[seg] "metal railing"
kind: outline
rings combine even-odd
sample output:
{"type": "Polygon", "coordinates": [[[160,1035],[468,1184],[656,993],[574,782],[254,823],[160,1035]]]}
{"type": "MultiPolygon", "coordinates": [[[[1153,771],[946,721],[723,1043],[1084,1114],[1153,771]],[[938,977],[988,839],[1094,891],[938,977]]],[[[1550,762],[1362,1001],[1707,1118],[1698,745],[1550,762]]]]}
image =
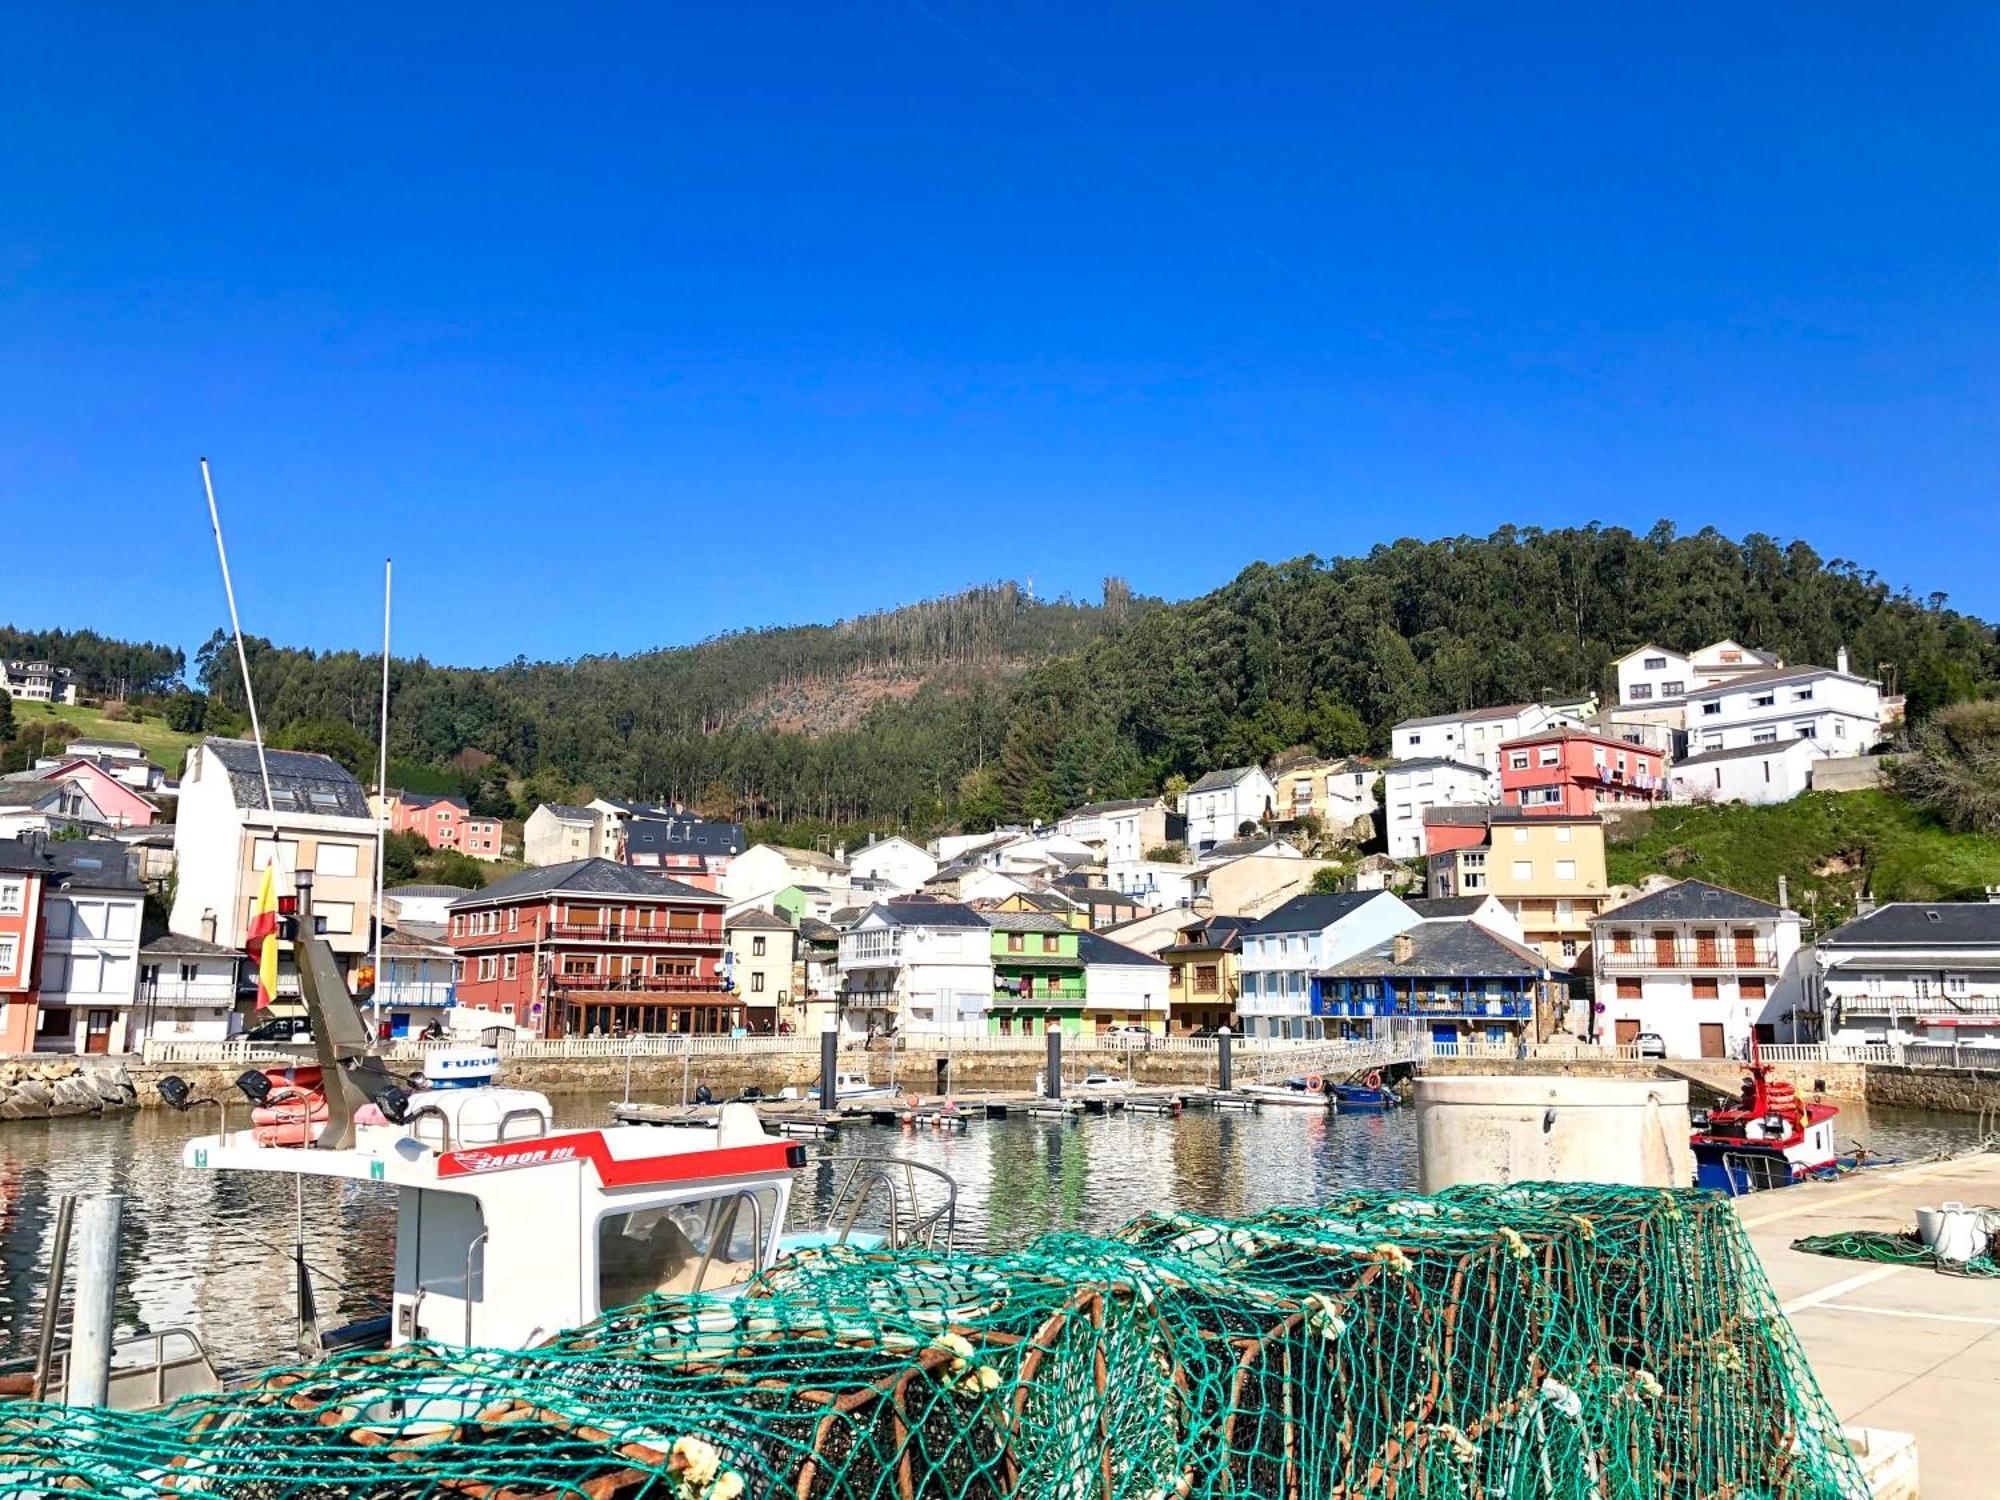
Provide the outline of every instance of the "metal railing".
{"type": "Polygon", "coordinates": [[[1742,970],[1775,970],[1780,967],[1772,944],[1738,944],[1725,938],[1710,942],[1679,940],[1669,945],[1637,939],[1630,948],[1618,949],[1613,942],[1600,940],[1594,943],[1595,963],[1599,971],[1622,972],[1669,970],[1712,970],[1722,972],[1742,970]]]}

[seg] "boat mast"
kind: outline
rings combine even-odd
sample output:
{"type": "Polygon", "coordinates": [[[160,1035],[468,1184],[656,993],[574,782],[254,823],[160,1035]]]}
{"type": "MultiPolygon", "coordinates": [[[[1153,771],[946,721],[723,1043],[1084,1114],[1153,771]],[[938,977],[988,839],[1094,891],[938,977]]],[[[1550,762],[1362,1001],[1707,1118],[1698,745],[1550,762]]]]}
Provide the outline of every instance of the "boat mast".
{"type": "Polygon", "coordinates": [[[199,459],[234,637],[266,802],[266,812],[273,815],[270,820],[273,838],[273,860],[277,857],[277,832],[268,766],[233,586],[208,461],[204,456],[199,459]]]}

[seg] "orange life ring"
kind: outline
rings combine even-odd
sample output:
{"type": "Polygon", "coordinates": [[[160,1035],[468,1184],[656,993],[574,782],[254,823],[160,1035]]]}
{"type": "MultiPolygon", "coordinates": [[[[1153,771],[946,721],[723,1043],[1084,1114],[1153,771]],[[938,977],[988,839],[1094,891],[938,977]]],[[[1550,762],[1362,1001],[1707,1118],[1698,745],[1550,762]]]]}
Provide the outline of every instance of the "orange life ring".
{"type": "Polygon", "coordinates": [[[1365,1082],[1366,1086],[1372,1089],[1379,1089],[1382,1085],[1382,1076],[1379,1070],[1371,1070],[1366,1076],[1365,1082]]]}
{"type": "Polygon", "coordinates": [[[921,1104],[920,1097],[914,1094],[906,1095],[905,1102],[910,1109],[915,1110],[919,1108],[921,1104]]]}
{"type": "Polygon", "coordinates": [[[1316,1093],[1323,1092],[1324,1080],[1320,1075],[1309,1075],[1306,1080],[1306,1091],[1316,1093]]]}

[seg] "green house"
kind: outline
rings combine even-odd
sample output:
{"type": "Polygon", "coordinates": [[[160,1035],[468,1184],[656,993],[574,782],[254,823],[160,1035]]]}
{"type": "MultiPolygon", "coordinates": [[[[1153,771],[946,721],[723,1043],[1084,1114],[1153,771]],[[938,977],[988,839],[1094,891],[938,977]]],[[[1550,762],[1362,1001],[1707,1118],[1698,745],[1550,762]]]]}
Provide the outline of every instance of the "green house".
{"type": "Polygon", "coordinates": [[[1061,920],[1043,913],[990,913],[994,989],[989,1009],[989,1032],[999,1035],[1035,1035],[1046,1031],[1051,1020],[1059,1022],[1066,1035],[1081,1033],[1086,994],[1084,962],[1079,953],[1079,931],[1061,920]]]}

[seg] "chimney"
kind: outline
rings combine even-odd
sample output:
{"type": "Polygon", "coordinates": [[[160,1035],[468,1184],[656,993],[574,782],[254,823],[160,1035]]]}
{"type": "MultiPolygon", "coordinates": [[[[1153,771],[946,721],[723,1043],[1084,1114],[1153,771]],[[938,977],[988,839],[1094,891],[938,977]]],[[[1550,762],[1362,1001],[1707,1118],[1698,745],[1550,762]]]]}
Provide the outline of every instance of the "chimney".
{"type": "Polygon", "coordinates": [[[1842,674],[1848,674],[1850,661],[1848,650],[1844,644],[1838,648],[1836,656],[1836,670],[1842,674]]]}
{"type": "Polygon", "coordinates": [[[1781,910],[1790,910],[1790,905],[1788,897],[1788,877],[1781,874],[1777,881],[1777,904],[1781,910]]]}
{"type": "Polygon", "coordinates": [[[1989,904],[2000,904],[2000,885],[1986,887],[1986,898],[1989,904]]]}
{"type": "Polygon", "coordinates": [[[1392,961],[1398,964],[1408,963],[1414,956],[1414,940],[1407,932],[1395,935],[1392,941],[1392,961]]]}
{"type": "Polygon", "coordinates": [[[834,860],[838,863],[846,863],[846,852],[844,844],[841,845],[837,845],[833,853],[834,860]]]}

